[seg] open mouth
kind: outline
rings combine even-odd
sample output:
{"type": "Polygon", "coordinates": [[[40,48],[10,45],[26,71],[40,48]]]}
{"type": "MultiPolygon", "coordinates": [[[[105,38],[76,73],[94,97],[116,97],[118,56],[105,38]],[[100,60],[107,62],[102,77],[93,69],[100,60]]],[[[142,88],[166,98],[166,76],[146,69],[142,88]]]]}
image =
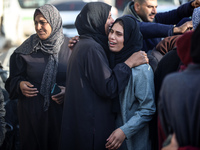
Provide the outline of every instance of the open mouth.
{"type": "Polygon", "coordinates": [[[109,42],[109,46],[111,47],[116,45],[117,44],[113,42],[109,42]]]}

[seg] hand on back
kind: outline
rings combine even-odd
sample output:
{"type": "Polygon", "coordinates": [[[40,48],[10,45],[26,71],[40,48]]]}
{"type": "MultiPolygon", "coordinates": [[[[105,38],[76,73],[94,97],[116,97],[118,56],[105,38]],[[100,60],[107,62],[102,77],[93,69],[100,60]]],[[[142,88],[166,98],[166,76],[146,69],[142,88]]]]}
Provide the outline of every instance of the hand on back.
{"type": "Polygon", "coordinates": [[[79,36],[74,36],[76,37],[72,37],[69,41],[68,47],[69,47],[72,51],[75,45],[79,40],[79,36]]]}
{"type": "Polygon", "coordinates": [[[133,68],[140,65],[144,64],[148,64],[149,62],[149,60],[146,53],[143,51],[139,51],[134,53],[124,62],[131,68],[133,68]]]}

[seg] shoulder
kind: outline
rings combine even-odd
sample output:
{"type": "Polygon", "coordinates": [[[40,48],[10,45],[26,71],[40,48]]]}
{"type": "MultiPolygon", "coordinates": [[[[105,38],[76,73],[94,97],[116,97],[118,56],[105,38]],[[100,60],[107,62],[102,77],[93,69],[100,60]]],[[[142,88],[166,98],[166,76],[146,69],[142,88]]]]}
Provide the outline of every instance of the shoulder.
{"type": "Polygon", "coordinates": [[[100,52],[104,52],[104,50],[102,46],[91,37],[85,36],[80,36],[80,39],[78,43],[77,44],[78,48],[84,50],[89,51],[87,52],[92,52],[96,53],[100,52]]]}
{"type": "Polygon", "coordinates": [[[154,76],[153,70],[152,69],[150,65],[148,64],[144,64],[139,66],[138,66],[134,68],[132,68],[132,76],[134,79],[139,81],[140,79],[145,80],[153,80],[154,76]]]}
{"type": "Polygon", "coordinates": [[[80,36],[79,42],[76,44],[73,50],[72,54],[73,56],[73,53],[76,55],[84,56],[85,60],[87,56],[88,59],[92,59],[92,60],[100,58],[101,59],[107,59],[106,53],[105,52],[102,46],[98,43],[91,37],[85,36],[80,36]]]}
{"type": "Polygon", "coordinates": [[[171,89],[172,84],[177,84],[179,82],[183,82],[182,77],[181,77],[183,74],[183,72],[174,72],[176,73],[171,73],[167,75],[166,76],[163,80],[163,82],[162,86],[166,88],[167,87],[169,86],[171,89]]]}
{"type": "Polygon", "coordinates": [[[141,65],[140,65],[134,68],[132,68],[132,72],[135,73],[141,73],[139,72],[143,73],[142,72],[146,74],[146,73],[149,74],[153,73],[153,71],[150,65],[148,64],[143,64],[141,65]]]}

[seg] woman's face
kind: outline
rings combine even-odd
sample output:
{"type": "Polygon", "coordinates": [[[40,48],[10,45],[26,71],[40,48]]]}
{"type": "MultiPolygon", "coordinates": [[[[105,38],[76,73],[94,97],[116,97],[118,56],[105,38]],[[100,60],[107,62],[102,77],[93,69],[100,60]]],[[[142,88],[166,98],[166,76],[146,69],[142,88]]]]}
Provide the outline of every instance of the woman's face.
{"type": "Polygon", "coordinates": [[[47,21],[42,14],[38,14],[35,18],[35,29],[37,34],[41,40],[46,40],[50,35],[52,31],[52,29],[50,25],[47,21]]]}
{"type": "Polygon", "coordinates": [[[109,15],[106,22],[105,27],[105,32],[107,36],[109,32],[109,29],[112,25],[114,22],[114,20],[111,15],[111,12],[109,12],[109,15]]]}
{"type": "Polygon", "coordinates": [[[114,24],[109,33],[108,37],[109,43],[109,47],[112,52],[117,52],[121,51],[124,46],[124,31],[122,26],[118,23],[118,22],[114,24]]]}

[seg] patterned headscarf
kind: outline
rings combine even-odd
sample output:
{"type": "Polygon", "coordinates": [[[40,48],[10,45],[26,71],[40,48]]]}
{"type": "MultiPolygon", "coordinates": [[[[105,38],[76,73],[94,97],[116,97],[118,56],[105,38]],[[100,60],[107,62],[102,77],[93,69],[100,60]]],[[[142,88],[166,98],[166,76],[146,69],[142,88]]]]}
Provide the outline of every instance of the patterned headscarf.
{"type": "Polygon", "coordinates": [[[50,101],[50,92],[53,85],[56,81],[56,77],[58,64],[58,53],[63,42],[64,42],[64,38],[62,26],[62,20],[58,10],[52,5],[50,4],[46,4],[36,9],[34,15],[34,20],[37,13],[38,15],[38,11],[41,12],[41,13],[50,25],[52,29],[52,31],[50,35],[47,39],[43,40],[41,40],[37,34],[34,34],[29,38],[20,46],[14,52],[19,53],[27,55],[30,54],[35,51],[40,50],[44,52],[49,55],[48,63],[47,64],[44,72],[42,81],[40,89],[40,94],[45,97],[44,98],[44,111],[48,110],[49,105],[50,101]]]}
{"type": "Polygon", "coordinates": [[[192,17],[192,18],[193,25],[194,31],[200,22],[200,7],[198,7],[194,9],[192,17]]]}

